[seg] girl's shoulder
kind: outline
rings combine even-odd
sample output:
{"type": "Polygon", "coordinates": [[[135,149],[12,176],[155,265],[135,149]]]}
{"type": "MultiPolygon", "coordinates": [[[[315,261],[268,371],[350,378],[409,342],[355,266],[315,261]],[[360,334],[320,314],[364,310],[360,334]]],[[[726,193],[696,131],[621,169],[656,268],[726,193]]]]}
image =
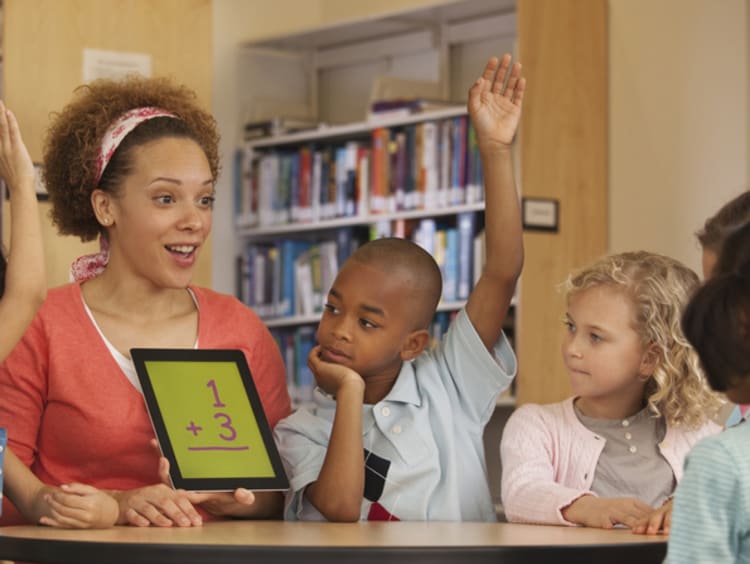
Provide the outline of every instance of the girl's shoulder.
{"type": "Polygon", "coordinates": [[[569,398],[560,402],[548,404],[534,404],[532,403],[524,404],[515,409],[509,419],[507,424],[523,426],[532,425],[542,426],[555,428],[570,425],[577,421],[573,407],[573,398],[569,398]]]}

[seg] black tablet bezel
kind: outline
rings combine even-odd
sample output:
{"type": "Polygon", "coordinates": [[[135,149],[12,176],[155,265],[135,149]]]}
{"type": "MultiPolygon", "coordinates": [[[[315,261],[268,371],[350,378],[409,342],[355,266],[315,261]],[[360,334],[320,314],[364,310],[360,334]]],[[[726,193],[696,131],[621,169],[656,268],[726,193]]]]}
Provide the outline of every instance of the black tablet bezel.
{"type": "Polygon", "coordinates": [[[143,393],[148,412],[163,455],[170,463],[170,477],[173,487],[193,491],[232,491],[238,488],[245,488],[251,490],[285,490],[289,488],[289,483],[259,396],[243,352],[237,349],[177,349],[133,348],[130,352],[143,393]],[[255,415],[256,422],[274,473],[271,477],[189,478],[182,475],[157,399],[146,364],[149,361],[182,362],[230,362],[236,365],[249,401],[255,415]]]}

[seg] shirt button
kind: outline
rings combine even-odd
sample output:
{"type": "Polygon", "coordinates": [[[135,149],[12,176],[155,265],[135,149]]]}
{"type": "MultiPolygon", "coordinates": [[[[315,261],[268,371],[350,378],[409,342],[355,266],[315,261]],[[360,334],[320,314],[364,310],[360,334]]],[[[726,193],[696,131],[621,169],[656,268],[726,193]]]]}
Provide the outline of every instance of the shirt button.
{"type": "Polygon", "coordinates": [[[395,434],[400,434],[402,430],[402,429],[400,425],[396,425],[392,428],[392,432],[395,434]]]}
{"type": "Polygon", "coordinates": [[[625,435],[625,439],[627,440],[631,440],[632,438],[632,434],[630,432],[626,432],[625,435]]]}
{"type": "Polygon", "coordinates": [[[622,426],[624,427],[628,427],[630,424],[631,423],[627,420],[623,420],[622,422],[622,426]]]}
{"type": "Polygon", "coordinates": [[[631,445],[629,448],[629,452],[634,454],[635,453],[637,452],[637,447],[635,445],[631,445]]]}
{"type": "Polygon", "coordinates": [[[386,417],[387,417],[390,415],[390,411],[389,407],[386,406],[381,409],[381,414],[386,417]]]}

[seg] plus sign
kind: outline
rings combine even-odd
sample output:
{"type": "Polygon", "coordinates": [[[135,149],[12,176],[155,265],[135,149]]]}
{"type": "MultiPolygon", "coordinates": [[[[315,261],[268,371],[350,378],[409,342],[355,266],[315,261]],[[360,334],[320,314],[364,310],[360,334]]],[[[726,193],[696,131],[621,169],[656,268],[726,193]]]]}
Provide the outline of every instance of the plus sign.
{"type": "Polygon", "coordinates": [[[194,434],[194,436],[197,436],[199,431],[201,431],[203,428],[199,426],[195,426],[197,425],[192,421],[191,421],[189,426],[185,428],[194,434]]]}

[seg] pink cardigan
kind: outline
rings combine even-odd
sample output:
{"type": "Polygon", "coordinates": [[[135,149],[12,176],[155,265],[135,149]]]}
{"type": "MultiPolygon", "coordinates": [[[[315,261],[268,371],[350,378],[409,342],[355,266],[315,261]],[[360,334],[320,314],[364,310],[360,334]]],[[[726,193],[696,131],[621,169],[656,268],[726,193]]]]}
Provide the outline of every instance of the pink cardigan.
{"type": "MultiPolygon", "coordinates": [[[[8,429],[8,443],[17,455],[43,482],[56,485],[78,480],[102,489],[125,490],[158,483],[157,454],[149,442],[154,435],[142,395],[125,376],[104,343],[84,308],[79,284],[72,284],[51,290],[27,332],[0,368],[0,425],[8,429]]],[[[199,306],[199,341],[201,348],[236,348],[244,351],[269,422],[273,426],[290,412],[290,402],[286,386],[284,367],[279,349],[269,331],[252,311],[233,297],[191,286],[199,306]]],[[[3,508],[2,525],[19,523],[21,519],[8,502],[3,508]]]]}
{"type": "MultiPolygon", "coordinates": [[[[594,494],[590,491],[598,460],[606,441],[585,427],[576,417],[573,407],[573,397],[562,402],[546,405],[527,404],[520,407],[512,414],[505,426],[500,446],[502,465],[502,501],[505,514],[509,521],[548,524],[572,524],[563,518],[561,510],[584,494],[594,494]]],[[[701,438],[720,432],[721,426],[709,421],[696,431],[669,427],[659,449],[671,467],[678,483],[682,478],[684,460],[691,447],[701,438]]]]}

